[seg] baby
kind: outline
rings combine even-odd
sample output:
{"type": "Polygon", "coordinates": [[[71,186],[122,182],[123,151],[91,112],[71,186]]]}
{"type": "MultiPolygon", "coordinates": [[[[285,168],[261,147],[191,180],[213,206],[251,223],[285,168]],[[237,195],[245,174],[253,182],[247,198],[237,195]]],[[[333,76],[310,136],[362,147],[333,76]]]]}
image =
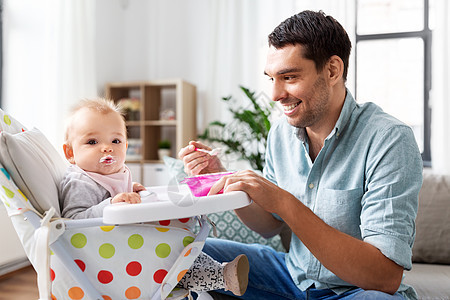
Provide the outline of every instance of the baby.
{"type": "MultiPolygon", "coordinates": [[[[144,191],[145,187],[138,183],[132,182],[131,173],[125,164],[127,145],[127,132],[124,118],[120,108],[112,101],[104,99],[95,99],[91,100],[83,100],[77,105],[72,110],[66,126],[65,141],[63,148],[67,160],[71,163],[60,185],[60,202],[63,217],[77,219],[102,217],[104,207],[114,203],[124,202],[133,204],[142,202],[138,192],[144,191]]],[[[203,291],[221,289],[229,290],[236,295],[243,295],[247,287],[248,281],[249,264],[246,255],[240,255],[231,262],[222,264],[214,260],[205,253],[201,253],[192,266],[180,282],[181,287],[198,292],[203,291]]]]}

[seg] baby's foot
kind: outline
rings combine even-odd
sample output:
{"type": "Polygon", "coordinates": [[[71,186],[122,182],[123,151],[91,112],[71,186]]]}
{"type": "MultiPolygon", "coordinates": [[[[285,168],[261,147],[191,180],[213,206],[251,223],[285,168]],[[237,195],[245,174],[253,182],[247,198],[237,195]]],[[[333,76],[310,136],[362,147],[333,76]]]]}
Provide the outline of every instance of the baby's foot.
{"type": "Polygon", "coordinates": [[[247,288],[248,283],[249,263],[248,259],[246,255],[240,254],[242,255],[237,256],[234,260],[224,265],[224,274],[225,290],[230,290],[234,295],[240,296],[244,294],[247,288]]]}

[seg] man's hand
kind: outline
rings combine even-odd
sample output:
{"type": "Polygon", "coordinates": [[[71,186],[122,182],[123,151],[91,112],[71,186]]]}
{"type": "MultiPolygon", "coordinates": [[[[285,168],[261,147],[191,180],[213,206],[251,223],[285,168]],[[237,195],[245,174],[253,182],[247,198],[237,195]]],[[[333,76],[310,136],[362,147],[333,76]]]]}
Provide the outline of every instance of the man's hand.
{"type": "Polygon", "coordinates": [[[190,141],[188,146],[181,149],[178,154],[179,158],[183,160],[185,172],[190,176],[195,175],[211,173],[222,172],[226,171],[226,170],[221,163],[219,158],[216,156],[212,156],[206,153],[194,150],[198,148],[209,150],[212,149],[203,144],[199,142],[194,141],[190,141]]]}
{"type": "Polygon", "coordinates": [[[236,191],[243,191],[247,193],[250,198],[265,210],[271,213],[278,213],[279,205],[277,199],[283,199],[284,196],[289,196],[290,194],[268,180],[252,171],[248,170],[241,171],[228,175],[224,176],[213,185],[209,193],[209,195],[217,194],[221,189],[225,192],[236,191]]]}
{"type": "Polygon", "coordinates": [[[120,193],[115,196],[111,201],[112,204],[117,203],[124,202],[128,203],[133,204],[141,203],[141,199],[140,195],[134,192],[130,192],[132,193],[120,193]]]}
{"type": "Polygon", "coordinates": [[[282,197],[295,197],[266,179],[252,171],[247,170],[234,173],[223,177],[214,184],[208,195],[216,194],[222,189],[224,189],[224,193],[232,191],[245,191],[254,202],[248,206],[234,210],[239,218],[251,229],[257,232],[267,238],[271,237],[279,233],[282,229],[283,223],[275,218],[270,212],[276,213],[283,204],[282,197]]]}

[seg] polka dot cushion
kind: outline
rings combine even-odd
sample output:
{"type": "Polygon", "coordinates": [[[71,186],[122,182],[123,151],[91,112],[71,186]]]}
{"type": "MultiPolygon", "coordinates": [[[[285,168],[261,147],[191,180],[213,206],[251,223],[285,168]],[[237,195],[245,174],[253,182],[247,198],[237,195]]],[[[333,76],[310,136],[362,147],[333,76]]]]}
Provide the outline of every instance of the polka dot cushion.
{"type": "Polygon", "coordinates": [[[0,183],[1,187],[0,192],[0,198],[6,208],[9,215],[14,214],[18,212],[23,209],[33,209],[32,205],[31,205],[26,197],[22,192],[15,184],[10,175],[0,162],[0,183]]]}
{"type": "MultiPolygon", "coordinates": [[[[116,226],[107,226],[76,229],[68,229],[60,238],[76,264],[101,293],[104,299],[150,299],[157,289],[163,286],[162,295],[170,299],[181,299],[186,295],[187,291],[175,288],[176,284],[184,275],[200,252],[203,246],[204,242],[194,242],[195,236],[190,229],[194,227],[195,222],[191,217],[177,220],[165,220],[148,224],[116,226]]],[[[19,237],[23,244],[29,258],[33,260],[34,238],[32,226],[20,215],[14,215],[24,209],[32,208],[28,200],[17,187],[8,173],[0,163],[0,198],[8,212],[19,237]]],[[[86,293],[72,277],[63,264],[55,255],[51,255],[51,267],[50,272],[52,283],[52,299],[88,299],[86,293]]]]}
{"type": "MultiPolygon", "coordinates": [[[[0,164],[0,182],[1,184],[0,197],[7,209],[8,213],[12,213],[18,210],[31,206],[26,197],[21,190],[18,189],[11,176],[1,162],[0,164]]],[[[0,108],[0,135],[5,132],[12,134],[18,133],[26,131],[25,127],[11,116],[7,114],[2,110],[0,108]]]]}
{"type": "Polygon", "coordinates": [[[19,213],[29,209],[34,209],[30,202],[22,192],[15,184],[10,175],[0,162],[0,199],[3,204],[4,205],[19,238],[32,264],[34,264],[34,256],[29,254],[35,249],[34,242],[35,244],[34,230],[33,226],[29,222],[24,219],[23,215],[19,214],[19,213]]]}
{"type": "MultiPolygon", "coordinates": [[[[63,234],[62,238],[69,253],[79,267],[102,295],[104,299],[149,299],[162,284],[163,297],[176,298],[181,295],[185,295],[186,291],[178,289],[173,289],[189,268],[203,247],[203,242],[193,242],[195,237],[193,233],[186,228],[179,228],[179,223],[183,224],[187,219],[156,222],[152,224],[112,226],[107,226],[79,229],[69,229],[63,234]]],[[[68,275],[57,256],[51,255],[51,274],[53,299],[88,299],[84,290],[68,275]]]]}
{"type": "Polygon", "coordinates": [[[12,134],[13,134],[25,131],[26,129],[21,123],[16,120],[11,116],[7,114],[2,110],[0,108],[0,132],[8,132],[12,134]]]}
{"type": "MultiPolygon", "coordinates": [[[[195,222],[190,218],[174,220],[167,220],[149,224],[113,226],[90,227],[79,229],[67,229],[64,234],[60,237],[68,253],[73,259],[76,265],[87,277],[102,295],[103,299],[150,299],[160,289],[162,299],[180,299],[186,296],[187,291],[180,289],[174,288],[179,280],[184,276],[203,247],[204,242],[194,242],[195,236],[191,231],[195,222]]],[[[11,176],[0,162],[0,199],[5,206],[19,237],[23,244],[29,258],[33,264],[35,244],[32,226],[18,212],[28,209],[34,209],[27,198],[16,185],[11,176]]],[[[72,277],[62,262],[56,255],[51,255],[50,272],[52,283],[52,299],[88,299],[86,292],[72,277]]],[[[0,110],[0,132],[15,134],[26,130],[21,124],[0,110]]]]}

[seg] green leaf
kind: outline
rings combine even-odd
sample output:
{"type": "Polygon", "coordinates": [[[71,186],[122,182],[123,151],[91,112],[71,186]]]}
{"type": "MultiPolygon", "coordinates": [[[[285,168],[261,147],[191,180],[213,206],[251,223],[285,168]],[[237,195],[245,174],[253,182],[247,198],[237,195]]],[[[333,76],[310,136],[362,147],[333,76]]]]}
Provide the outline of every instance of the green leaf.
{"type": "Polygon", "coordinates": [[[228,108],[234,120],[228,124],[218,121],[212,121],[198,138],[215,143],[219,143],[223,145],[227,154],[236,153],[243,159],[248,161],[253,169],[262,171],[265,163],[265,149],[267,138],[271,125],[269,118],[274,108],[274,103],[270,101],[267,107],[263,107],[258,104],[258,100],[256,93],[243,86],[239,86],[248,99],[250,103],[243,103],[238,107],[233,107],[232,96],[222,97],[222,100],[228,102],[228,108]]]}

